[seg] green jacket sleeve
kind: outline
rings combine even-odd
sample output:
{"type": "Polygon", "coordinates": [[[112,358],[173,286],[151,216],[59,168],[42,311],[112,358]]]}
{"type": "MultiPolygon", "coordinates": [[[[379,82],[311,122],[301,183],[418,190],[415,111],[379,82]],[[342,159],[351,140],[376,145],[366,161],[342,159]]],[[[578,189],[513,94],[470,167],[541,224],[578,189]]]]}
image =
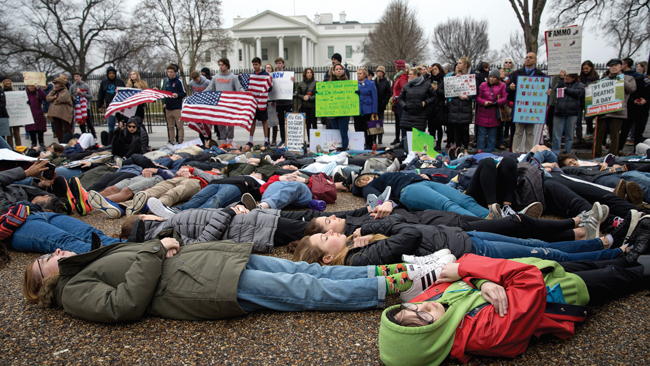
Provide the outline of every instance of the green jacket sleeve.
{"type": "Polygon", "coordinates": [[[91,321],[111,323],[137,320],[144,314],[150,303],[160,278],[162,270],[162,264],[167,251],[159,240],[152,240],[144,244],[136,255],[136,259],[124,276],[124,282],[114,287],[103,282],[92,269],[87,268],[72,278],[63,289],[62,300],[65,311],[81,318],[91,321]]]}

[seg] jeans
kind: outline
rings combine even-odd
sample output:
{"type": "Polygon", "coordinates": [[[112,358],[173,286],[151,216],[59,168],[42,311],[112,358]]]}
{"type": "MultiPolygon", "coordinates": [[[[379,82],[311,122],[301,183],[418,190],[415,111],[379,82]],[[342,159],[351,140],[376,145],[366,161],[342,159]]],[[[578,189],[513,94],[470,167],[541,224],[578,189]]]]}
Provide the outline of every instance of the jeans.
{"type": "Polygon", "coordinates": [[[349,144],[348,129],[350,119],[349,115],[344,117],[333,117],[329,119],[333,129],[338,129],[340,132],[342,140],[342,149],[347,149],[349,144]]]}
{"type": "Polygon", "coordinates": [[[385,304],[386,288],[384,277],[374,277],[375,266],[323,266],[301,262],[294,262],[284,259],[265,256],[251,255],[246,267],[240,274],[237,291],[238,303],[244,311],[249,312],[267,309],[282,311],[302,311],[307,310],[330,311],[350,311],[383,308],[385,304]]]}
{"type": "Polygon", "coordinates": [[[106,236],[103,232],[77,219],[61,214],[42,212],[36,212],[28,216],[26,221],[14,232],[12,240],[12,246],[19,251],[25,251],[47,253],[54,252],[57,248],[66,251],[71,251],[79,254],[89,252],[91,248],[91,233],[96,233],[100,238],[103,245],[118,243],[119,239],[106,236]]]}
{"type": "Polygon", "coordinates": [[[56,171],[57,176],[61,176],[68,180],[72,178],[81,176],[83,173],[81,169],[79,168],[73,168],[57,167],[55,171],[56,171]]]}
{"type": "Polygon", "coordinates": [[[108,129],[109,132],[113,131],[115,127],[116,121],[116,119],[114,115],[110,115],[107,119],[108,129]]]}
{"type": "Polygon", "coordinates": [[[209,184],[196,194],[185,204],[175,207],[176,209],[181,210],[197,208],[219,208],[226,207],[230,204],[239,200],[242,194],[240,190],[237,186],[229,184],[209,184]]]}
{"type": "Polygon", "coordinates": [[[308,202],[312,199],[312,194],[306,183],[278,181],[269,185],[264,192],[262,196],[262,202],[266,202],[273,209],[281,209],[290,205],[299,208],[307,207],[308,202]]]}
{"type": "Polygon", "coordinates": [[[477,126],[478,131],[477,144],[477,149],[478,149],[485,153],[494,151],[496,147],[496,142],[497,132],[500,127],[491,127],[477,126]],[[487,147],[485,140],[487,135],[487,147]]]}
{"type": "Polygon", "coordinates": [[[559,116],[555,115],[553,122],[553,127],[552,150],[556,155],[560,153],[561,149],[562,136],[564,133],[565,139],[565,149],[569,154],[571,151],[572,145],[575,132],[575,128],[578,117],[576,116],[559,116]]]}
{"type": "Polygon", "coordinates": [[[404,188],[400,194],[399,200],[411,210],[422,210],[431,209],[443,211],[454,212],[464,215],[473,216],[484,218],[488,216],[489,212],[487,208],[481,206],[471,197],[463,194],[453,188],[443,184],[429,181],[422,181],[413,183],[404,188]]]}
{"type": "Polygon", "coordinates": [[[622,179],[629,181],[638,183],[642,189],[644,193],[644,202],[650,202],[650,173],[641,172],[637,171],[628,171],[620,174],[613,174],[604,176],[597,179],[595,183],[603,185],[608,187],[615,188],[617,183],[622,179]]]}
{"type": "Polygon", "coordinates": [[[468,233],[473,243],[472,253],[482,255],[487,257],[509,259],[513,258],[532,257],[562,262],[585,260],[599,260],[612,259],[618,257],[622,252],[620,248],[612,249],[603,249],[603,242],[599,239],[573,241],[550,243],[535,239],[522,239],[514,238],[497,234],[472,231],[468,233]]]}

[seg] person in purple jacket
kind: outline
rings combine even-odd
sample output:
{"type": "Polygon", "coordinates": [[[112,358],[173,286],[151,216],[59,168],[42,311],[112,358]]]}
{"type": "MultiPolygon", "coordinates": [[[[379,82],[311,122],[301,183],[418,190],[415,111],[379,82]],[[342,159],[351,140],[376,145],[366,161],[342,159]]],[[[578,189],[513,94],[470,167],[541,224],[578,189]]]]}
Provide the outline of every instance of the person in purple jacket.
{"type": "Polygon", "coordinates": [[[45,147],[44,142],[44,133],[47,128],[47,123],[42,106],[46,98],[45,92],[36,84],[34,85],[27,86],[26,91],[28,97],[28,101],[34,120],[34,124],[26,125],[25,129],[30,134],[31,146],[34,149],[37,145],[37,140],[40,147],[45,147]]]}
{"type": "Polygon", "coordinates": [[[497,131],[501,124],[499,113],[499,107],[503,106],[507,101],[506,85],[499,80],[500,74],[500,70],[496,69],[490,72],[487,80],[480,84],[477,99],[477,104],[476,123],[478,132],[477,136],[477,148],[485,153],[492,152],[496,149],[496,143],[497,131]],[[487,146],[486,143],[486,135],[487,137],[487,146]]]}

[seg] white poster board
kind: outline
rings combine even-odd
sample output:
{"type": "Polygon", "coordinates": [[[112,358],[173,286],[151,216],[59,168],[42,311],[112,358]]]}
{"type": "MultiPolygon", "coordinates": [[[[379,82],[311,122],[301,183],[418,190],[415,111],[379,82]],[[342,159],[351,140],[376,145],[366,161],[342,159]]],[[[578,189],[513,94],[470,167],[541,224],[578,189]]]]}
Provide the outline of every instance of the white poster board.
{"type": "Polygon", "coordinates": [[[0,160],[7,161],[35,161],[38,159],[36,158],[28,157],[28,156],[20,154],[8,149],[4,148],[0,150],[0,160]]]}
{"type": "Polygon", "coordinates": [[[583,29],[580,25],[549,30],[545,32],[547,56],[548,68],[547,75],[558,75],[562,69],[569,73],[580,74],[581,70],[582,56],[582,33],[583,29]]]}
{"type": "Polygon", "coordinates": [[[288,151],[299,152],[302,150],[305,139],[305,115],[301,113],[286,113],[286,136],[284,140],[288,151]]]}
{"type": "Polygon", "coordinates": [[[34,122],[30,107],[27,103],[28,99],[26,91],[5,91],[6,99],[6,107],[9,118],[9,123],[10,127],[33,124],[34,122]]]}
{"type": "MultiPolygon", "coordinates": [[[[310,129],[310,151],[316,152],[316,145],[320,145],[324,151],[328,151],[331,149],[341,148],[342,144],[341,134],[339,130],[327,129],[310,129]]],[[[349,144],[349,149],[356,150],[364,150],[364,132],[352,132],[348,132],[349,144]]]]}
{"type": "Polygon", "coordinates": [[[294,77],[294,71],[283,71],[281,72],[276,72],[272,73],[273,81],[273,88],[271,92],[269,92],[268,99],[269,101],[280,100],[292,100],[293,96],[294,82],[290,79],[294,77]]]}
{"type": "Polygon", "coordinates": [[[454,76],[449,76],[444,78],[444,82],[445,96],[447,98],[453,97],[457,97],[461,95],[465,95],[469,96],[473,95],[477,95],[476,76],[475,74],[466,74],[468,75],[454,76]]]}

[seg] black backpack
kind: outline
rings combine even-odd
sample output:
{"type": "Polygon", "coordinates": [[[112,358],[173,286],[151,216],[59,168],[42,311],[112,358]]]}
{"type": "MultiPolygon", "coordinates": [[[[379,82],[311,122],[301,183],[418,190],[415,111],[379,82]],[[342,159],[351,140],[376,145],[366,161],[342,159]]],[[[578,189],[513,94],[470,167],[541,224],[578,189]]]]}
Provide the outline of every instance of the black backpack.
{"type": "Polygon", "coordinates": [[[515,202],[512,207],[518,211],[524,208],[534,202],[540,202],[545,210],[544,187],[543,172],[539,168],[532,164],[527,162],[520,162],[517,164],[518,168],[518,173],[517,186],[515,190],[515,202]]]}

